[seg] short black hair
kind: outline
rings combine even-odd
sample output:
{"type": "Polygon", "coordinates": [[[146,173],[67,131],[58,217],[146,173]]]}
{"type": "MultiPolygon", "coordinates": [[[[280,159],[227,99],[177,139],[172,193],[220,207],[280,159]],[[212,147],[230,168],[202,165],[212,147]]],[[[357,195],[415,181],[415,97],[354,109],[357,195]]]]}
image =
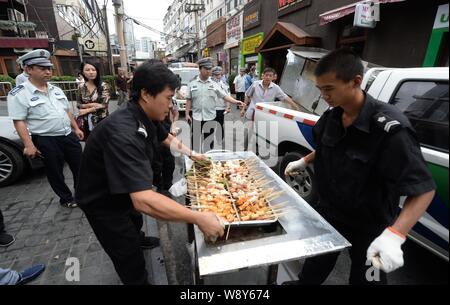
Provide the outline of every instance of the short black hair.
{"type": "Polygon", "coordinates": [[[275,74],[276,73],[275,69],[274,69],[270,67],[266,67],[263,71],[263,74],[267,73],[271,73],[275,74]]]}
{"type": "Polygon", "coordinates": [[[330,52],[320,59],[315,69],[314,73],[316,77],[332,72],[336,73],[336,78],[348,82],[358,75],[363,76],[364,72],[364,67],[360,58],[355,52],[348,48],[340,48],[330,52]]]}
{"type": "Polygon", "coordinates": [[[156,96],[167,88],[169,88],[174,91],[180,86],[180,82],[178,77],[161,62],[151,62],[147,61],[138,67],[134,73],[132,85],[131,96],[131,102],[138,103],[142,89],[144,89],[151,95],[155,97],[156,96]]]}

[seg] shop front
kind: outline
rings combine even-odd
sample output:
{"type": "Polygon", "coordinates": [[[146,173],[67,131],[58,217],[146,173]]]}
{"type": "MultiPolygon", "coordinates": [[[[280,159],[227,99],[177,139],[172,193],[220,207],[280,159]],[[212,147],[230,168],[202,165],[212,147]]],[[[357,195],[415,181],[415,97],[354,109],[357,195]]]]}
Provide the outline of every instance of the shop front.
{"type": "Polygon", "coordinates": [[[249,69],[253,66],[256,66],[257,75],[260,76],[262,71],[262,67],[263,63],[261,54],[257,52],[257,49],[260,45],[264,39],[264,34],[263,32],[247,37],[242,40],[241,61],[241,67],[245,67],[249,69]]]}
{"type": "Polygon", "coordinates": [[[239,73],[240,51],[239,53],[240,41],[242,40],[243,36],[242,22],[243,14],[241,13],[232,17],[227,21],[226,28],[226,42],[224,48],[228,58],[228,64],[226,68],[230,75],[236,75],[239,73]]]}
{"type": "Polygon", "coordinates": [[[313,47],[319,47],[321,44],[321,38],[311,36],[295,25],[291,23],[283,22],[277,22],[271,31],[257,49],[256,51],[261,54],[265,65],[274,68],[280,79],[286,60],[286,56],[290,48],[294,46],[313,47]]]}

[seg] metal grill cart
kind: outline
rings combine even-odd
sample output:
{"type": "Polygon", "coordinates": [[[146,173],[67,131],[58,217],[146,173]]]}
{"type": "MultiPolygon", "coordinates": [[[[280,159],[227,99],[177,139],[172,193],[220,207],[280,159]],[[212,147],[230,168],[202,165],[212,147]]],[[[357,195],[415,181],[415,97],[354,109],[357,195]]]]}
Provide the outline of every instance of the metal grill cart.
{"type": "MultiPolygon", "coordinates": [[[[194,250],[194,256],[193,260],[196,284],[270,284],[276,282],[278,266],[281,263],[343,250],[351,245],[305,201],[279,177],[261,160],[257,159],[256,165],[252,168],[272,182],[267,186],[281,191],[282,195],[275,199],[272,204],[284,202],[289,212],[279,216],[276,222],[256,223],[252,226],[246,222],[233,224],[230,229],[228,239],[222,238],[213,243],[205,242],[203,235],[197,226],[193,226],[194,250]]],[[[221,161],[257,158],[253,152],[215,152],[208,154],[212,161],[221,161]]]]}

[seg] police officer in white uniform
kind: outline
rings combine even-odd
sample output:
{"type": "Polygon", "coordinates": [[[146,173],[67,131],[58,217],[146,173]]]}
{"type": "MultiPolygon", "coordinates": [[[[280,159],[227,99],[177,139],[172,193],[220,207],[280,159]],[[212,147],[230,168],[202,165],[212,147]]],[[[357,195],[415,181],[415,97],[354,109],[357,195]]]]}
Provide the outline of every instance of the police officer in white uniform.
{"type": "Polygon", "coordinates": [[[17,59],[16,61],[21,68],[22,69],[22,73],[18,75],[17,76],[15,80],[15,85],[18,86],[23,83],[27,81],[29,76],[25,71],[25,67],[23,63],[23,57],[27,55],[28,54],[25,54],[17,59]]]}
{"type": "Polygon", "coordinates": [[[47,50],[39,49],[30,52],[21,57],[26,72],[29,76],[28,80],[11,91],[7,97],[9,116],[13,119],[15,127],[24,145],[24,155],[31,158],[39,157],[43,159],[46,169],[47,178],[54,192],[59,196],[61,205],[69,208],[78,207],[73,201],[73,196],[71,191],[64,181],[63,169],[65,161],[68,163],[76,185],[82,150],[79,140],[83,138],[83,133],[78,127],[70,110],[69,101],[61,89],[48,83],[52,75],[52,64],[49,59],[50,54],[47,50]]]}
{"type": "MultiPolygon", "coordinates": [[[[213,122],[216,118],[216,99],[219,98],[224,100],[227,102],[243,106],[242,102],[235,99],[230,96],[215,82],[211,78],[213,64],[210,58],[205,58],[198,61],[200,73],[198,77],[192,81],[190,83],[188,87],[186,109],[186,119],[190,124],[192,121],[193,137],[193,145],[196,150],[200,150],[199,146],[200,142],[199,139],[203,140],[207,138],[212,134],[211,129],[214,131],[215,123],[205,125],[206,133],[203,126],[208,122],[213,122]],[[190,112],[192,108],[192,118],[191,120],[190,112]]],[[[213,143],[210,144],[214,147],[213,143]]]]}

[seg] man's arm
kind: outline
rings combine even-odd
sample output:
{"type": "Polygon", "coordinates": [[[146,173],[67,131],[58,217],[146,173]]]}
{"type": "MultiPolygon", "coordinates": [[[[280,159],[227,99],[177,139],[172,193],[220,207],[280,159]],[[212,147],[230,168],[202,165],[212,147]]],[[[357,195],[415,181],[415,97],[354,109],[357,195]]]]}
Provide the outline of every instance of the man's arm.
{"type": "Polygon", "coordinates": [[[33,143],[28,131],[26,122],[22,120],[14,120],[14,126],[25,147],[23,152],[25,156],[32,158],[34,158],[39,155],[42,153],[35,147],[34,143],[33,143]]]}
{"type": "Polygon", "coordinates": [[[299,106],[288,96],[286,96],[284,100],[284,102],[288,103],[294,110],[300,110],[299,106]]]}
{"type": "Polygon", "coordinates": [[[406,199],[403,207],[398,218],[392,226],[393,229],[405,236],[407,235],[420,218],[425,212],[429,206],[435,194],[434,190],[415,196],[411,196],[406,199]]]}
{"type": "Polygon", "coordinates": [[[175,151],[187,156],[194,160],[203,160],[208,159],[202,154],[196,153],[195,151],[189,148],[182,143],[179,139],[174,136],[168,133],[168,137],[162,142],[164,145],[172,150],[176,150],[175,151]]]}
{"type": "Polygon", "coordinates": [[[219,222],[217,217],[214,213],[208,212],[199,212],[191,210],[164,196],[149,190],[134,193],[130,193],[130,197],[133,203],[134,208],[138,211],[162,220],[185,222],[195,224],[199,226],[200,230],[204,233],[205,237],[213,237],[222,236],[224,233],[224,229],[219,222]]]}
{"type": "Polygon", "coordinates": [[[226,102],[236,104],[239,106],[243,106],[244,104],[240,101],[239,101],[228,95],[223,98],[226,102]]]}

